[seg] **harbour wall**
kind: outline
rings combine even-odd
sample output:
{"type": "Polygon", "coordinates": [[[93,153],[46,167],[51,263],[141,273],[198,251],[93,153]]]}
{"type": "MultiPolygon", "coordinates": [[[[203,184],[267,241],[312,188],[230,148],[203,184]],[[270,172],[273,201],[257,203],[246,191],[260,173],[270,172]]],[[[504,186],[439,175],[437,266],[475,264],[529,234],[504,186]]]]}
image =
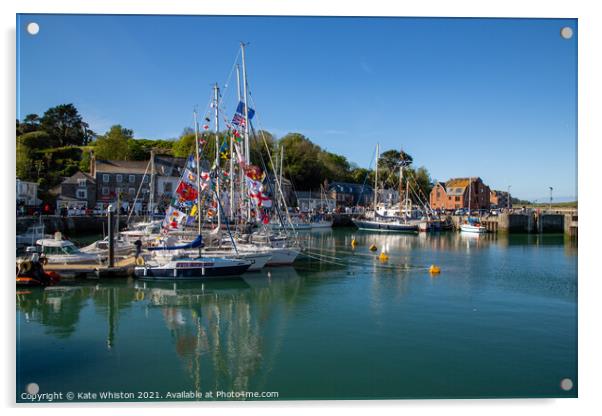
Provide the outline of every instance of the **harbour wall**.
{"type": "MultiPolygon", "coordinates": [[[[73,235],[102,234],[107,234],[107,216],[73,216],[65,217],[51,215],[53,216],[42,216],[42,222],[45,227],[44,232],[47,234],[52,234],[58,231],[68,236],[73,235]]],[[[16,223],[16,228],[17,234],[25,232],[28,227],[33,225],[37,225],[40,221],[39,217],[28,216],[26,217],[18,217],[16,223]]],[[[120,216],[119,219],[120,230],[126,228],[127,216],[120,216]]],[[[143,217],[136,217],[132,216],[131,221],[144,221],[143,217]]]]}
{"type": "MultiPolygon", "coordinates": [[[[496,216],[488,216],[481,218],[481,221],[487,228],[491,232],[526,233],[564,233],[576,237],[578,226],[576,213],[547,213],[528,212],[524,213],[503,213],[496,216]]],[[[459,229],[466,216],[451,216],[454,228],[459,229]]]]}

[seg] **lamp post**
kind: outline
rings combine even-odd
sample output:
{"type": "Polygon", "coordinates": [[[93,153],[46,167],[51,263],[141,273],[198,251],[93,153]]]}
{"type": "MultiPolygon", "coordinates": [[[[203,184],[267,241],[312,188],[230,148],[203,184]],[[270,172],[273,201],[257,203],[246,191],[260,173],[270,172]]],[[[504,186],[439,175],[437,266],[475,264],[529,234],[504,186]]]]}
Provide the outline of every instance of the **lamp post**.
{"type": "Polygon", "coordinates": [[[511,185],[508,185],[507,198],[507,209],[509,213],[510,207],[510,193],[511,185]]]}
{"type": "Polygon", "coordinates": [[[550,193],[550,200],[549,209],[551,212],[552,207],[553,195],[553,187],[549,187],[550,193]]]}

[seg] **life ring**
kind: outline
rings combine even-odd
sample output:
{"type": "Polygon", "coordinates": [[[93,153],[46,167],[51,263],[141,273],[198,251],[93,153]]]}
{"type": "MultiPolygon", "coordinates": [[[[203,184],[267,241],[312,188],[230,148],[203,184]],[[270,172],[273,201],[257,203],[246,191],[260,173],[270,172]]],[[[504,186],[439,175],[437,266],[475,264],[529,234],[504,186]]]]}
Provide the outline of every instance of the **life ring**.
{"type": "Polygon", "coordinates": [[[140,266],[144,266],[145,262],[143,257],[139,256],[140,257],[137,257],[135,261],[136,265],[140,266]]]}

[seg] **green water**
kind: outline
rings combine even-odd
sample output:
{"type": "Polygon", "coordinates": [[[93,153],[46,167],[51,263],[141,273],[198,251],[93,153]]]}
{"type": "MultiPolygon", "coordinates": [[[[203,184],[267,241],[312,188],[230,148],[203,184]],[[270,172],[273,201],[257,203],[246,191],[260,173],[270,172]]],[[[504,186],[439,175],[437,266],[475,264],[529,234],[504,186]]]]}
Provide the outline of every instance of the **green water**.
{"type": "Polygon", "coordinates": [[[303,399],[455,398],[478,397],[577,397],[577,246],[560,236],[465,236],[458,233],[435,235],[384,235],[347,229],[306,234],[305,243],[314,258],[300,259],[294,267],[274,268],[228,281],[184,284],[152,283],[124,279],[101,282],[78,282],[59,287],[29,290],[17,295],[17,401],[28,383],[36,382],[41,392],[133,392],[155,392],[145,396],[165,400],[167,392],[277,392],[280,400],[303,399]],[[368,248],[373,243],[389,252],[389,261],[382,264],[368,248]],[[570,392],[560,389],[560,380],[571,377],[575,386],[570,392]],[[435,263],[443,269],[440,275],[431,277],[426,268],[435,263]],[[358,245],[353,251],[350,242],[355,235],[358,245]]]}

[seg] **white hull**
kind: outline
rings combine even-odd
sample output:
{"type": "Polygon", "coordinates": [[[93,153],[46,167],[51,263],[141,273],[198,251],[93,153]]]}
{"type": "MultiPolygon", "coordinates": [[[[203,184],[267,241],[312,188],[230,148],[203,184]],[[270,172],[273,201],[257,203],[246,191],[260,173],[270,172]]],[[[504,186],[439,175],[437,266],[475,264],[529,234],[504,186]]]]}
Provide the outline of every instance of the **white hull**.
{"type": "Polygon", "coordinates": [[[463,224],[460,228],[461,232],[477,234],[482,234],[487,233],[487,228],[481,225],[477,225],[463,224]]]}
{"type": "Polygon", "coordinates": [[[272,248],[270,251],[272,258],[268,261],[267,266],[273,266],[292,265],[296,259],[299,254],[299,250],[288,248],[272,248]]]}
{"type": "Polygon", "coordinates": [[[313,229],[328,228],[332,228],[333,222],[331,221],[321,221],[319,222],[315,222],[310,224],[311,228],[313,229]]]}

